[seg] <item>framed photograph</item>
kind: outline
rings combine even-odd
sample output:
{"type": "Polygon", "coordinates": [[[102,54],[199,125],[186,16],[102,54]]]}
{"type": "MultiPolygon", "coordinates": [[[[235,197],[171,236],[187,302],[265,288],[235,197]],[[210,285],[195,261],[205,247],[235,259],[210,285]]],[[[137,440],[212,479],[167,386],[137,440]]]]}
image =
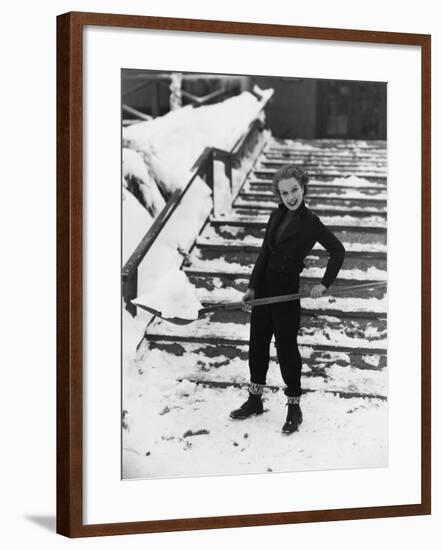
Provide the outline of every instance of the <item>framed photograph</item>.
{"type": "Polygon", "coordinates": [[[74,12],[57,19],[57,532],[76,537],[431,514],[430,229],[430,35],[74,12]]]}

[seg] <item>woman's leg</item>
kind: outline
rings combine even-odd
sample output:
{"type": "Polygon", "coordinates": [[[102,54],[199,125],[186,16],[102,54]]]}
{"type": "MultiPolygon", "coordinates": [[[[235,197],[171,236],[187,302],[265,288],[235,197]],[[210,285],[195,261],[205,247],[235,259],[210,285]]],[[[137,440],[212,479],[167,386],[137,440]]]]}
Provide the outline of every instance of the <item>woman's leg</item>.
{"type": "Polygon", "coordinates": [[[300,304],[298,299],[297,301],[280,304],[284,307],[274,307],[272,312],[275,332],[275,340],[280,368],[283,379],[286,385],[285,393],[287,397],[287,413],[285,421],[282,427],[283,434],[291,434],[297,431],[303,419],[302,412],[300,406],[300,397],[302,392],[301,385],[301,374],[302,362],[297,343],[297,336],[300,324],[300,304]]]}
{"type": "Polygon", "coordinates": [[[270,306],[265,305],[252,308],[250,324],[249,357],[249,362],[250,380],[252,384],[265,385],[266,381],[266,377],[269,365],[270,351],[270,344],[273,333],[272,316],[270,306]]]}
{"type": "Polygon", "coordinates": [[[299,300],[271,305],[272,313],[272,320],[278,359],[282,377],[286,385],[285,394],[290,397],[298,397],[302,394],[301,385],[301,375],[302,361],[298,347],[297,338],[300,325],[300,305],[299,300]]]}
{"type": "Polygon", "coordinates": [[[262,400],[261,398],[266,381],[269,359],[269,350],[272,334],[271,317],[271,313],[268,306],[257,307],[252,309],[250,327],[249,356],[250,383],[248,389],[248,399],[237,409],[230,412],[230,418],[235,419],[245,419],[253,415],[258,415],[264,412],[262,400]]]}

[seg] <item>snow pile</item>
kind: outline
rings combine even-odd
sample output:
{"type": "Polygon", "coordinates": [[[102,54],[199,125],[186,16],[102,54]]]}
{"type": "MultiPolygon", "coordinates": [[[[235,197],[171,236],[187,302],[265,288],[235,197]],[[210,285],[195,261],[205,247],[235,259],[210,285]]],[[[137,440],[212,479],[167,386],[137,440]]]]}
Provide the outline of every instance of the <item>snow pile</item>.
{"type": "MultiPolygon", "coordinates": [[[[169,194],[178,188],[182,188],[187,181],[186,177],[205,147],[215,147],[230,151],[246,130],[250,123],[261,115],[262,102],[249,92],[244,92],[239,95],[228,99],[223,102],[198,108],[187,106],[181,109],[172,111],[161,117],[125,128],[122,133],[125,141],[130,147],[142,153],[156,180],[169,194]]],[[[271,90],[267,90],[263,93],[268,96],[271,90]]]]}
{"type": "Polygon", "coordinates": [[[122,215],[124,227],[122,234],[122,257],[123,265],[125,264],[140,242],[146,233],[153,220],[152,216],[140,203],[134,196],[123,187],[122,192],[122,215]]]}
{"type": "Polygon", "coordinates": [[[150,175],[147,167],[141,155],[135,151],[127,148],[123,148],[122,155],[122,166],[123,186],[127,188],[139,201],[148,211],[155,218],[165,206],[165,201],[158,188],[155,181],[150,175]]]}
{"type": "MultiPolygon", "coordinates": [[[[240,95],[214,105],[196,108],[190,106],[170,112],[164,116],[128,127],[123,130],[123,142],[131,148],[123,150],[123,174],[125,187],[134,193],[140,203],[155,216],[165,203],[156,185],[160,186],[167,197],[174,191],[183,188],[191,178],[193,165],[205,148],[213,146],[229,151],[244,133],[251,122],[261,115],[262,102],[247,91],[240,95]]],[[[138,268],[138,296],[148,294],[150,300],[155,288],[160,288],[165,274],[172,282],[171,287],[177,283],[177,273],[187,253],[211,212],[213,204],[212,193],[203,179],[197,176],[138,268]]],[[[123,212],[124,261],[126,261],[147,231],[153,218],[143,214],[132,200],[126,199],[127,205],[123,212]]],[[[228,212],[231,205],[231,194],[230,183],[224,172],[224,165],[219,162],[215,164],[214,197],[218,216],[228,212]]],[[[241,182],[252,161],[253,150],[234,171],[234,182],[241,182]]],[[[190,294],[185,294],[190,300],[186,307],[178,307],[177,311],[194,314],[197,307],[196,298],[190,299],[190,294]]],[[[163,307],[157,307],[161,311],[172,311],[170,299],[163,307]]],[[[188,286],[181,281],[172,292],[188,286]]],[[[264,99],[271,95],[272,89],[261,93],[264,99]]],[[[143,311],[142,316],[147,320],[149,316],[143,311]]],[[[156,299],[155,304],[161,305],[156,299]]]]}
{"type": "Polygon", "coordinates": [[[210,213],[212,206],[211,191],[203,181],[199,180],[192,185],[140,264],[138,268],[138,296],[150,293],[161,284],[161,280],[165,277],[171,277],[172,281],[177,277],[187,253],[210,213]]]}
{"type": "Polygon", "coordinates": [[[132,302],[136,305],[145,305],[160,312],[162,316],[168,318],[179,317],[190,320],[198,318],[198,313],[202,306],[197,296],[195,287],[189,282],[183,271],[170,271],[156,281],[156,285],[150,289],[148,293],[138,297],[138,298],[132,302]]]}
{"type": "Polygon", "coordinates": [[[123,322],[125,329],[123,334],[122,347],[123,363],[127,365],[135,359],[137,348],[144,335],[145,329],[145,323],[142,321],[132,317],[124,307],[122,307],[123,315],[123,322]]]}

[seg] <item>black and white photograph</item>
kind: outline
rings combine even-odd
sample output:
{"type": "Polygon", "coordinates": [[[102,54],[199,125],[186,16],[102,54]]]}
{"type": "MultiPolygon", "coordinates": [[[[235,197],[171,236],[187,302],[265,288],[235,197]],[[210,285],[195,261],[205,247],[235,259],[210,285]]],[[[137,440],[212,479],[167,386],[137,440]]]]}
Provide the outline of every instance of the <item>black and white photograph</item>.
{"type": "Polygon", "coordinates": [[[267,76],[156,71],[129,68],[121,70],[121,186],[122,251],[121,362],[122,373],[121,434],[122,478],[130,480],[388,467],[387,261],[387,82],[267,76]]]}

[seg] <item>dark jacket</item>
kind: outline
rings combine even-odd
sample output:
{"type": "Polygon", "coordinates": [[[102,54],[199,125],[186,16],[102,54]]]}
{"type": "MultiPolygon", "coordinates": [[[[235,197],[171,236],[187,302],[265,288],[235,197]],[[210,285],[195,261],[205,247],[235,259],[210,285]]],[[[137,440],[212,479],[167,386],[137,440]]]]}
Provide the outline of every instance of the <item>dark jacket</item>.
{"type": "Polygon", "coordinates": [[[303,270],[305,257],[309,254],[316,242],[322,245],[330,254],[329,258],[321,284],[328,288],[334,281],[343,263],[345,252],[343,245],[336,237],[320,220],[315,214],[302,203],[299,208],[299,213],[285,230],[278,243],[275,244],[275,231],[287,212],[287,208],[282,204],[271,213],[259,255],[252,272],[249,283],[249,287],[254,289],[258,286],[267,267],[280,272],[299,274],[303,270]]]}

